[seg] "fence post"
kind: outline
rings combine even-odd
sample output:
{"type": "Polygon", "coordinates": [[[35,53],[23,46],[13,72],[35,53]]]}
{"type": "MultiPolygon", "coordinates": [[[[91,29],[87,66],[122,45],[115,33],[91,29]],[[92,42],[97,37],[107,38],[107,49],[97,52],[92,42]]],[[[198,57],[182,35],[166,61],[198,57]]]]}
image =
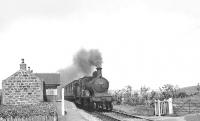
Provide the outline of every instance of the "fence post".
{"type": "Polygon", "coordinates": [[[58,114],[56,113],[53,118],[53,121],[58,121],[58,114]]]}
{"type": "Polygon", "coordinates": [[[157,108],[158,110],[157,105],[157,100],[155,100],[154,109],[155,107],[155,117],[157,114],[157,108]]]}
{"type": "Polygon", "coordinates": [[[191,100],[189,100],[189,114],[190,112],[191,100]]]}
{"type": "Polygon", "coordinates": [[[64,114],[64,88],[62,88],[62,105],[61,103],[62,114],[64,117],[65,112],[64,114]]]}
{"type": "Polygon", "coordinates": [[[163,104],[163,114],[166,115],[167,114],[166,109],[166,99],[164,99],[163,104]]]}
{"type": "Polygon", "coordinates": [[[169,98],[168,100],[169,110],[169,114],[173,114],[173,109],[172,98],[169,98]]]}
{"type": "Polygon", "coordinates": [[[160,100],[158,100],[158,116],[161,116],[161,111],[160,100]]]}

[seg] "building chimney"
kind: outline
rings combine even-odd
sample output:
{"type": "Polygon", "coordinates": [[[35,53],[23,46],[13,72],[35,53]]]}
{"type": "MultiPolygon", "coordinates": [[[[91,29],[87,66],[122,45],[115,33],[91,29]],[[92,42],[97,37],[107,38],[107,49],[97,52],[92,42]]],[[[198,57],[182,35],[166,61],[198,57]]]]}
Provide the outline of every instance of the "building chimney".
{"type": "Polygon", "coordinates": [[[28,67],[28,72],[31,72],[30,67],[28,67]]]}
{"type": "Polygon", "coordinates": [[[102,68],[100,67],[95,68],[97,69],[97,77],[102,77],[102,68]]]}
{"type": "Polygon", "coordinates": [[[21,61],[22,61],[20,65],[20,69],[25,70],[26,70],[26,64],[24,63],[24,59],[21,59],[21,61]]]}

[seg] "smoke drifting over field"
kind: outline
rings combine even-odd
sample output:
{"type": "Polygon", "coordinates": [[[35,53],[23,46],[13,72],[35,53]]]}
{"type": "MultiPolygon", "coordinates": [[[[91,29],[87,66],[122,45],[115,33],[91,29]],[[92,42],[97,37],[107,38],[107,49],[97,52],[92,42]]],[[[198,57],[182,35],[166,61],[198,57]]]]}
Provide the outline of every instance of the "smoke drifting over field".
{"type": "Polygon", "coordinates": [[[94,49],[88,51],[84,49],[82,49],[76,54],[75,55],[73,59],[73,64],[70,66],[66,68],[59,70],[61,77],[62,84],[66,84],[66,83],[83,76],[86,75],[90,75],[94,67],[101,67],[102,62],[102,58],[101,54],[98,50],[94,49]]]}

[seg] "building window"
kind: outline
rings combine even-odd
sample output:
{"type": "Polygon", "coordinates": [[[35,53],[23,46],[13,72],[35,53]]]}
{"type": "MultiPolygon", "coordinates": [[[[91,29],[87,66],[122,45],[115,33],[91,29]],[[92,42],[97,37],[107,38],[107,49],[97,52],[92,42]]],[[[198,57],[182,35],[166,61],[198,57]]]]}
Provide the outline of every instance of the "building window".
{"type": "Polygon", "coordinates": [[[46,95],[57,95],[57,89],[46,89],[46,95]]]}

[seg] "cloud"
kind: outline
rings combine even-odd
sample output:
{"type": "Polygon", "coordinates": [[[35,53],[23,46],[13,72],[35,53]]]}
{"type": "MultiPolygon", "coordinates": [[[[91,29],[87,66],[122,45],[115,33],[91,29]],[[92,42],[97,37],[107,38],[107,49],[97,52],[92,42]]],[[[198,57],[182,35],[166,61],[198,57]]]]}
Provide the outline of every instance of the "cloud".
{"type": "MultiPolygon", "coordinates": [[[[188,81],[193,76],[189,75],[187,69],[195,71],[188,63],[196,64],[199,68],[199,58],[194,55],[198,55],[199,50],[198,46],[199,34],[198,28],[190,32],[197,24],[198,19],[194,18],[184,12],[188,10],[192,13],[198,12],[198,8],[193,9],[192,6],[196,3],[189,4],[179,5],[183,1],[174,0],[177,4],[170,0],[166,2],[156,1],[149,2],[144,0],[143,1],[129,0],[54,0],[36,0],[32,1],[18,0],[0,0],[0,27],[5,28],[4,32],[0,34],[1,45],[0,46],[2,58],[5,58],[1,65],[1,79],[5,77],[5,69],[8,73],[16,71],[13,66],[9,66],[4,63],[13,63],[22,57],[32,60],[29,63],[35,72],[52,72],[64,66],[69,66],[71,58],[76,51],[82,47],[87,49],[96,48],[101,51],[105,62],[103,66],[105,77],[110,79],[111,87],[115,87],[117,82],[120,85],[130,84],[133,79],[133,85],[138,84],[137,87],[141,84],[140,82],[146,83],[150,80],[155,80],[157,84],[160,84],[162,79],[168,80],[183,80],[187,76],[188,81]],[[184,73],[180,72],[186,67],[184,73]],[[190,49],[195,47],[197,49],[190,49]],[[61,56],[66,55],[64,58],[61,56]]],[[[197,70],[194,78],[199,78],[197,70]]],[[[71,68],[73,71],[77,68],[71,68]]],[[[155,87],[158,85],[151,84],[155,87]]]]}
{"type": "Polygon", "coordinates": [[[104,11],[108,12],[115,9],[119,9],[120,7],[120,5],[119,0],[114,1],[112,0],[67,0],[32,0],[34,1],[26,0],[8,0],[4,1],[0,1],[0,16],[6,19],[9,18],[18,17],[16,16],[37,15],[42,15],[51,17],[54,16],[58,17],[60,16],[64,16],[70,14],[75,14],[73,13],[81,14],[82,11],[104,11]]]}
{"type": "Polygon", "coordinates": [[[200,2],[199,0],[194,0],[190,1],[186,0],[168,0],[164,1],[158,0],[150,0],[152,1],[147,0],[143,0],[144,2],[142,3],[145,3],[148,7],[157,11],[159,11],[163,10],[169,12],[177,12],[186,14],[186,15],[198,18],[200,18],[200,10],[199,6],[200,2]]]}
{"type": "Polygon", "coordinates": [[[38,16],[43,17],[60,19],[61,18],[70,16],[74,16],[74,15],[79,17],[84,16],[88,13],[91,12],[97,12],[108,14],[113,11],[121,9],[120,8],[120,0],[114,0],[116,1],[110,0],[1,0],[0,3],[0,27],[1,29],[5,27],[4,25],[12,23],[15,20],[21,17],[28,17],[37,18],[38,16]]]}
{"type": "MultiPolygon", "coordinates": [[[[151,10],[155,10],[157,12],[165,10],[169,12],[169,11],[174,12],[182,12],[187,14],[188,15],[196,16],[200,15],[200,9],[198,5],[198,1],[189,2],[180,0],[172,0],[164,1],[154,0],[150,2],[151,1],[145,0],[141,1],[133,0],[82,0],[31,0],[33,1],[27,0],[1,0],[0,3],[0,22],[4,24],[7,21],[11,22],[19,17],[31,17],[44,16],[50,18],[56,18],[58,19],[63,17],[74,16],[74,15],[80,17],[87,16],[88,13],[103,14],[101,13],[108,15],[108,16],[116,13],[120,13],[125,9],[134,9],[139,15],[144,8],[148,8],[151,12],[151,10]]],[[[0,25],[1,29],[3,26],[1,23],[0,25]]]]}

